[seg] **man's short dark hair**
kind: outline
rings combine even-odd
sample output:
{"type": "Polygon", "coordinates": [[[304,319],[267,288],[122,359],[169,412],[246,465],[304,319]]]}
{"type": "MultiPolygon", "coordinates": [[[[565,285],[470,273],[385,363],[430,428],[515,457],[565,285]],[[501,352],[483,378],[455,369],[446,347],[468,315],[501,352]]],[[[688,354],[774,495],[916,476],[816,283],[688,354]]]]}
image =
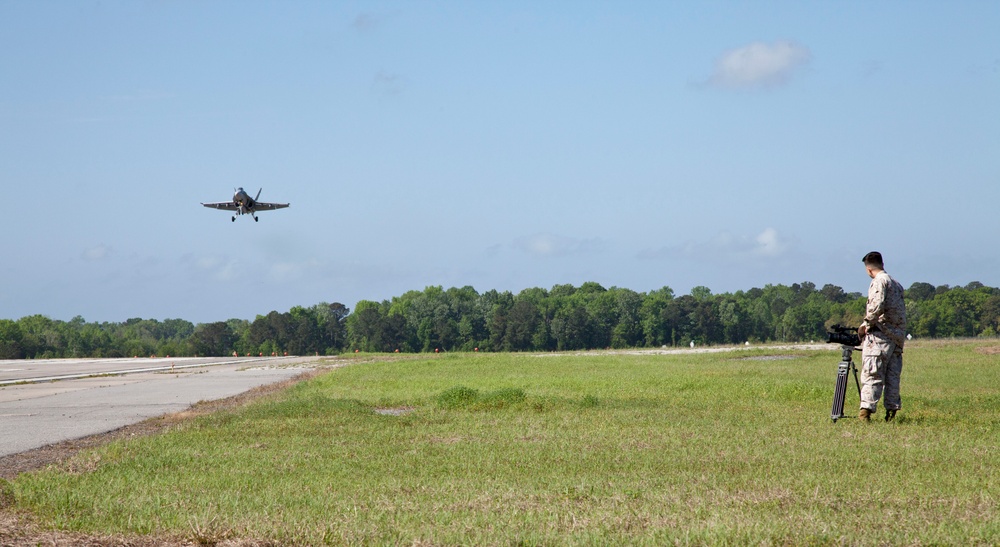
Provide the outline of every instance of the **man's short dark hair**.
{"type": "Polygon", "coordinates": [[[884,269],[884,266],[882,256],[878,251],[872,251],[865,255],[862,260],[866,266],[876,267],[879,269],[884,269]]]}

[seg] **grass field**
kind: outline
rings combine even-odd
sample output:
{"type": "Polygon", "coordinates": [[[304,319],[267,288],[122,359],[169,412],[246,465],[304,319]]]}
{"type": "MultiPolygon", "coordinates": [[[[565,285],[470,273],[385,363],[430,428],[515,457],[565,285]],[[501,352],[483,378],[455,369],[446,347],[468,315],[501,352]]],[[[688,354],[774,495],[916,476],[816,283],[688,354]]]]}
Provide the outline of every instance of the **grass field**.
{"type": "MultiPolygon", "coordinates": [[[[228,538],[250,538],[282,544],[879,544],[1000,544],[1000,357],[985,342],[914,343],[907,348],[902,386],[904,407],[894,423],[829,420],[838,351],[766,349],[687,355],[555,354],[454,354],[353,365],[335,370],[250,406],[193,420],[161,435],[115,443],[80,455],[62,467],[20,476],[12,483],[16,509],[32,512],[45,525],[73,531],[182,537],[208,543],[228,538]]],[[[853,416],[858,403],[852,380],[846,403],[853,416]]]]}

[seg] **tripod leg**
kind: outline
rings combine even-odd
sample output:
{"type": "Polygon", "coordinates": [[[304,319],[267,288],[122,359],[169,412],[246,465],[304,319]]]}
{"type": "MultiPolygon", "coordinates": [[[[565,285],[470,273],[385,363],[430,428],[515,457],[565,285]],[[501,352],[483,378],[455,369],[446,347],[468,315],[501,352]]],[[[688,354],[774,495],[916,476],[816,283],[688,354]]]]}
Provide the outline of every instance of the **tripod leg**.
{"type": "Polygon", "coordinates": [[[858,371],[852,360],[851,365],[859,396],[859,400],[860,400],[861,394],[861,389],[859,380],[858,375],[858,371]]]}
{"type": "Polygon", "coordinates": [[[848,377],[853,369],[856,386],[860,400],[861,390],[860,383],[856,366],[855,366],[851,356],[855,349],[853,346],[841,345],[842,359],[838,366],[837,378],[834,393],[833,405],[831,411],[831,417],[834,422],[845,416],[843,412],[846,395],[848,381],[848,377]]]}
{"type": "Polygon", "coordinates": [[[835,422],[840,418],[845,417],[843,412],[849,372],[849,362],[841,362],[838,366],[834,394],[833,403],[831,411],[831,419],[835,422]]]}

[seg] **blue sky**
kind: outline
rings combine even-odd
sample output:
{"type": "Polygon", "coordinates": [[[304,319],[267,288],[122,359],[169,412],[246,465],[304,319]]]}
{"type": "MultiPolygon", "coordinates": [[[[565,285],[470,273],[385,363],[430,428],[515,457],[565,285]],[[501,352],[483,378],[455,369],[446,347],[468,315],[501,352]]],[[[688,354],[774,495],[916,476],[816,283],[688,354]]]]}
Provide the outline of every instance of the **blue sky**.
{"type": "Polygon", "coordinates": [[[701,284],[718,293],[806,281],[865,292],[868,281],[859,259],[869,250],[883,251],[889,272],[903,283],[1000,285],[1000,39],[1000,2],[89,2],[0,1],[0,181],[5,203],[0,221],[0,319],[41,313],[60,320],[121,321],[131,317],[217,321],[327,302],[382,300],[433,285],[509,290],[593,281],[643,292],[668,286],[680,295],[701,284]],[[199,202],[228,200],[237,185],[292,207],[260,214],[259,222],[204,208],[199,202]]]}

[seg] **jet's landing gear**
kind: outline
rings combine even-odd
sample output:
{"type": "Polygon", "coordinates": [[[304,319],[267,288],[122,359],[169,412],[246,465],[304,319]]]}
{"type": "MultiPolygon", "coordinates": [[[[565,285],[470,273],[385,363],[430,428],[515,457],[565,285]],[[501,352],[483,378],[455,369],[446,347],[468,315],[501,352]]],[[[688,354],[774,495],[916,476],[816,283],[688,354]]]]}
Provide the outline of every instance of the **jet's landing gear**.
{"type": "Polygon", "coordinates": [[[235,222],[236,218],[234,215],[231,219],[232,222],[235,222]]]}
{"type": "Polygon", "coordinates": [[[259,218],[255,216],[253,217],[255,222],[259,222],[259,218]]]}

